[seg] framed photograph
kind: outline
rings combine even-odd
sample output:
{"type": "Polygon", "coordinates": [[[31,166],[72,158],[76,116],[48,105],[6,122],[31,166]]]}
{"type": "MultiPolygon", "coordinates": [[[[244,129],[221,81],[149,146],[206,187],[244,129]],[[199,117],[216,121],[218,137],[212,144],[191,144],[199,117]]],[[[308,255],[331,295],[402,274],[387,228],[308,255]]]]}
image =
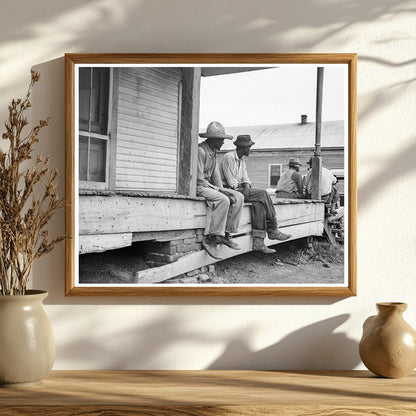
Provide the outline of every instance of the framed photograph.
{"type": "Polygon", "coordinates": [[[356,54],[66,54],[66,234],[71,237],[66,241],[66,296],[325,296],[344,297],[356,295],[356,54]]]}

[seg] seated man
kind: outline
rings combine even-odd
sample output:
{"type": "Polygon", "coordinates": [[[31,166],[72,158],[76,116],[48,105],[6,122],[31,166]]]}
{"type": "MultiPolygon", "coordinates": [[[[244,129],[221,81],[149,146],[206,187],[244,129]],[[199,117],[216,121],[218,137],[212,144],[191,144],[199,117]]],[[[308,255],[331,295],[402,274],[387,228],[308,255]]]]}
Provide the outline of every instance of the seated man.
{"type": "Polygon", "coordinates": [[[303,198],[303,183],[301,175],[299,173],[299,168],[301,165],[298,158],[289,158],[288,168],[281,176],[278,181],[275,193],[278,198],[300,199],[303,198]]]}
{"type": "Polygon", "coordinates": [[[244,201],[252,203],[251,211],[252,219],[253,245],[253,249],[267,254],[276,252],[268,247],[264,244],[264,240],[266,233],[270,239],[283,241],[288,239],[292,236],[283,233],[278,229],[275,210],[270,197],[265,190],[252,188],[247,172],[246,164],[244,158],[249,156],[251,147],[254,143],[249,135],[239,135],[234,143],[236,150],[226,153],[220,163],[220,169],[221,177],[225,187],[241,192],[244,196],[244,201]]]}
{"type": "Polygon", "coordinates": [[[203,240],[202,245],[211,256],[217,259],[222,259],[223,255],[218,251],[217,244],[223,244],[235,250],[240,250],[240,247],[230,238],[230,233],[238,230],[244,199],[240,193],[223,187],[216,162],[216,153],[222,146],[225,139],[232,139],[232,136],[226,135],[223,125],[218,122],[214,121],[209,124],[205,133],[198,135],[207,139],[198,145],[197,182],[197,196],[201,196],[205,198],[212,211],[209,233],[203,240]]]}
{"type": "MultiPolygon", "coordinates": [[[[320,188],[321,198],[329,208],[331,214],[335,214],[336,212],[335,208],[338,201],[339,200],[337,184],[337,178],[332,174],[330,170],[322,166],[321,175],[321,184],[320,188]]],[[[307,163],[310,167],[304,179],[304,185],[307,198],[311,198],[312,184],[312,179],[311,181],[312,173],[312,162],[313,158],[311,157],[307,163]]]]}

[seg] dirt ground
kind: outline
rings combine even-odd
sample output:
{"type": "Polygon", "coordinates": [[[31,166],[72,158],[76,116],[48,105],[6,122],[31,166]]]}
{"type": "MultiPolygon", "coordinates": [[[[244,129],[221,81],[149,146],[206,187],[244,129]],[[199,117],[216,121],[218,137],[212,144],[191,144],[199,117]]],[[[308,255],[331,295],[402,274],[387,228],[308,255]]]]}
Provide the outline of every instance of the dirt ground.
{"type": "Polygon", "coordinates": [[[342,284],[344,277],[344,251],[342,245],[335,249],[325,242],[315,242],[311,248],[303,247],[302,242],[294,241],[275,246],[276,253],[267,255],[260,253],[253,252],[231,258],[217,263],[217,274],[216,283],[233,283],[242,284],[246,283],[279,284],[342,284]]]}
{"type": "MultiPolygon", "coordinates": [[[[342,284],[344,277],[344,251],[343,246],[333,247],[323,240],[314,242],[311,248],[306,248],[304,240],[296,240],[274,246],[276,253],[268,255],[256,252],[247,253],[216,263],[216,274],[204,283],[209,284],[327,284],[342,284]]],[[[127,248],[99,254],[89,254],[80,256],[79,266],[80,283],[99,283],[103,284],[120,283],[134,283],[135,272],[148,268],[140,253],[141,249],[140,244],[127,248]]]]}

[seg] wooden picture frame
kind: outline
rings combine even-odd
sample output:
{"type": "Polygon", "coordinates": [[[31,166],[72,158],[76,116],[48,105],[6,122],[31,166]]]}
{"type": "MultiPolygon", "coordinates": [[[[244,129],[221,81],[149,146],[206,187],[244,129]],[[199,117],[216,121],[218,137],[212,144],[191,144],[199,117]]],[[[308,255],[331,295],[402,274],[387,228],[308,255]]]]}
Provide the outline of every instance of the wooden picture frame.
{"type": "MultiPolygon", "coordinates": [[[[67,296],[321,296],[346,297],[356,295],[356,54],[72,54],[65,55],[66,109],[66,234],[71,237],[66,241],[66,278],[65,291],[67,296]],[[203,198],[196,197],[196,161],[198,145],[197,136],[202,127],[198,126],[201,76],[269,68],[314,68],[317,74],[316,109],[315,136],[320,137],[322,112],[319,108],[319,68],[331,68],[336,66],[343,70],[344,104],[342,166],[345,170],[345,231],[346,235],[343,282],[334,284],[308,283],[306,278],[302,284],[247,283],[239,284],[182,283],[164,284],[158,281],[185,273],[192,274],[193,269],[204,272],[216,261],[200,245],[210,213],[203,198]],[[107,256],[110,250],[125,247],[143,247],[143,241],[151,245],[150,267],[133,275],[133,279],[117,270],[117,283],[81,281],[78,270],[85,253],[92,258],[103,259],[99,252],[107,256]],[[159,141],[159,133],[168,123],[173,132],[172,150],[166,158],[172,158],[173,169],[165,171],[152,152],[152,143],[159,141]],[[169,94],[174,110],[154,110],[141,101],[150,88],[157,106],[163,107],[164,93],[169,94]],[[146,139],[129,131],[126,123],[137,123],[133,117],[141,118],[146,139]],[[120,156],[121,144],[130,139],[129,159],[120,156]],[[124,100],[137,106],[120,111],[121,94],[125,94],[124,100]],[[193,244],[189,250],[172,245],[174,241],[193,244]],[[164,172],[153,180],[148,172],[153,171],[151,163],[155,164],[154,172],[164,172]],[[146,159],[142,166],[134,159],[138,154],[146,159]],[[135,166],[134,177],[124,172],[135,166]],[[164,181],[159,187],[161,175],[164,181]]],[[[297,217],[315,212],[312,226],[288,221],[278,225],[284,233],[287,229],[295,238],[322,234],[327,226],[324,204],[319,201],[288,201],[278,200],[275,207],[285,211],[301,210],[297,217]]],[[[236,237],[243,247],[242,253],[252,251],[253,238],[249,219],[241,236],[236,237]]],[[[314,154],[320,160],[320,142],[312,148],[298,148],[298,154],[288,153],[301,159],[304,167],[307,157],[314,154]]],[[[287,161],[275,156],[278,161],[268,167],[269,183],[287,161]]],[[[230,256],[239,254],[225,247],[230,256]]],[[[278,243],[266,239],[267,244],[278,243]]]]}

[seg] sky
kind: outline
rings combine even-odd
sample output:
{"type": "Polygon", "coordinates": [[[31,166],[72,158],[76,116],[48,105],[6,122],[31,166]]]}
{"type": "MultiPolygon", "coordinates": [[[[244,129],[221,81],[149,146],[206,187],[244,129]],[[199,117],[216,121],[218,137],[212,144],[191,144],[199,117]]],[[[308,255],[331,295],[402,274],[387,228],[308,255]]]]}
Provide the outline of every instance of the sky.
{"type": "MultiPolygon", "coordinates": [[[[204,130],[210,121],[217,120],[227,127],[288,123],[299,123],[301,114],[308,114],[308,121],[315,122],[316,108],[316,86],[317,72],[316,65],[295,65],[281,65],[277,68],[270,68],[262,70],[232,74],[202,77],[201,84],[200,115],[200,129],[204,130]]],[[[322,120],[347,120],[347,84],[348,70],[347,65],[319,65],[324,67],[322,120]]]]}

